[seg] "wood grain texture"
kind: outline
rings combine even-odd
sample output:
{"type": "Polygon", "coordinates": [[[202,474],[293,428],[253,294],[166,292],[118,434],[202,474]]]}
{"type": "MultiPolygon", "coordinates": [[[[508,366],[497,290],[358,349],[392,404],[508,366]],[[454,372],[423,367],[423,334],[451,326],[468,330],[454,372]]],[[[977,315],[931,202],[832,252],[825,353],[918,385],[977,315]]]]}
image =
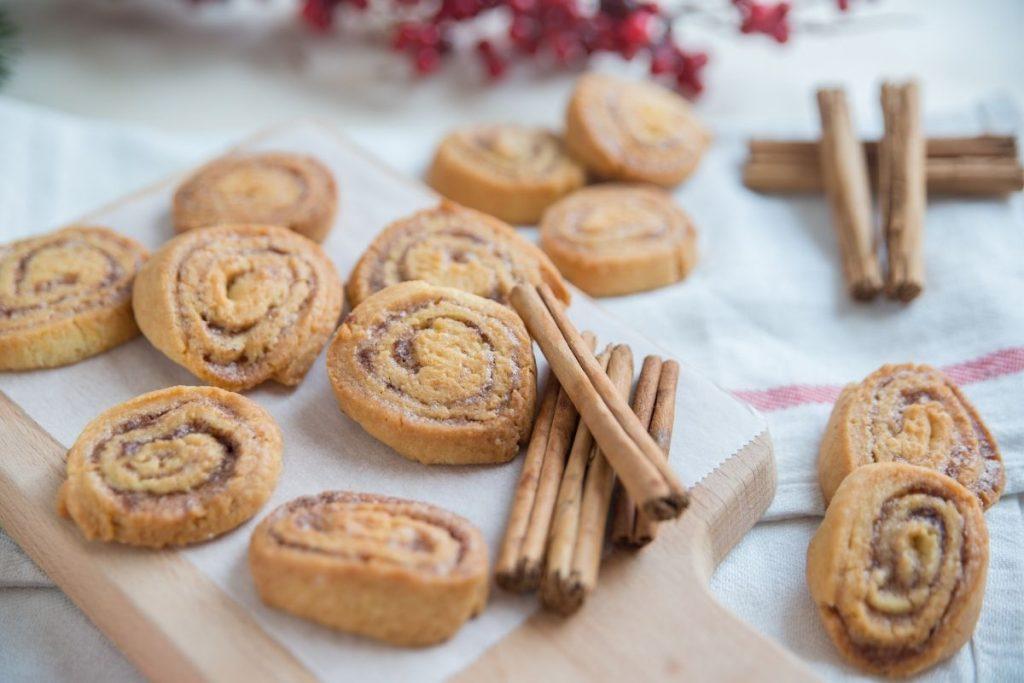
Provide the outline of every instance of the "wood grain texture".
{"type": "Polygon", "coordinates": [[[203,575],[193,564],[173,551],[152,551],[86,541],[71,521],[58,518],[55,504],[58,487],[64,479],[64,459],[66,450],[0,391],[0,458],[0,518],[6,531],[151,681],[310,681],[314,678],[280,645],[269,637],[246,612],[203,575]]]}
{"type": "Polygon", "coordinates": [[[575,681],[617,680],[630,681],[688,680],[699,681],[812,681],[817,679],[800,660],[735,617],[715,601],[706,585],[716,565],[762,515],[775,494],[775,468],[770,437],[766,431],[691,489],[691,506],[678,521],[662,524],[657,541],[639,553],[615,552],[603,564],[599,586],[579,612],[567,619],[540,611],[451,681],[458,682],[540,680],[575,681]]]}

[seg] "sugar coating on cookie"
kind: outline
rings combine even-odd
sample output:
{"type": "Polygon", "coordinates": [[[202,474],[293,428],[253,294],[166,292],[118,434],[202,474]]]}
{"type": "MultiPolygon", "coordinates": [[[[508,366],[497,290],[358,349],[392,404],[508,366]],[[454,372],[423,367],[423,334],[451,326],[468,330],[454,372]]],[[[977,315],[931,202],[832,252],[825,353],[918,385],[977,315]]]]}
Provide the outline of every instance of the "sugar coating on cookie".
{"type": "Polygon", "coordinates": [[[330,170],[313,157],[288,153],[232,154],[202,167],[180,185],[173,198],[173,221],[176,232],[181,232],[228,223],[254,223],[285,227],[318,242],[325,240],[337,214],[338,194],[336,184],[330,170]]]}
{"type": "Polygon", "coordinates": [[[155,548],[202,542],[231,530],[255,514],[272,493],[281,469],[282,436],[279,428],[267,411],[243,396],[213,387],[178,386],[148,393],[111,408],[90,422],[67,454],[67,478],[59,493],[60,512],[72,519],[87,538],[155,548]]]}
{"type": "Polygon", "coordinates": [[[866,465],[853,471],[839,486],[809,547],[807,559],[807,583],[828,634],[846,661],[869,673],[892,676],[910,676],[952,656],[970,639],[981,609],[988,563],[988,535],[979,498],[950,477],[922,467],[892,462],[866,465]]]}
{"type": "Polygon", "coordinates": [[[367,298],[349,314],[327,351],[327,371],[341,409],[372,435],[409,459],[436,464],[471,464],[504,462],[513,458],[529,432],[536,395],[536,370],[531,340],[519,316],[507,306],[458,290],[413,280],[388,287],[367,298]]]}
{"type": "Polygon", "coordinates": [[[216,386],[241,392],[269,380],[290,386],[299,384],[336,326],[342,308],[343,292],[336,270],[319,245],[287,229],[273,226],[232,225],[187,232],[164,244],[140,271],[134,287],[133,304],[140,329],[154,346],[201,379],[216,386]]]}
{"type": "Polygon", "coordinates": [[[440,143],[427,175],[429,184],[443,195],[461,204],[484,212],[513,224],[535,224],[545,208],[566,194],[582,186],[585,181],[584,169],[567,154],[562,139],[552,131],[515,124],[491,124],[460,129],[448,134],[440,143]]]}
{"type": "Polygon", "coordinates": [[[654,83],[633,81],[605,74],[583,75],[578,81],[570,100],[566,122],[566,140],[570,153],[593,173],[604,179],[651,183],[668,187],[677,185],[692,174],[710,143],[711,135],[681,96],[654,83]]]}
{"type": "Polygon", "coordinates": [[[449,201],[443,201],[436,207],[421,211],[392,223],[375,238],[352,271],[347,284],[349,303],[355,306],[372,294],[388,286],[410,280],[421,280],[438,285],[453,287],[505,304],[511,289],[518,283],[548,284],[560,299],[568,303],[570,295],[560,274],[545,254],[502,221],[474,210],[462,207],[449,201]]]}
{"type": "Polygon", "coordinates": [[[689,217],[664,191],[650,186],[607,184],[583,189],[558,202],[545,213],[540,226],[540,245],[565,277],[589,294],[599,296],[625,294],[665,286],[683,279],[697,262],[696,232],[689,217]]]}
{"type": "Polygon", "coordinates": [[[0,245],[0,370],[22,370],[66,365],[100,353],[137,336],[138,330],[131,309],[132,282],[149,252],[136,241],[101,227],[73,226],[40,236],[0,245]]]}
{"type": "Polygon", "coordinates": [[[998,445],[975,408],[952,381],[942,371],[927,365],[901,364],[883,366],[860,382],[846,386],[834,405],[819,451],[818,470],[824,498],[828,501],[845,477],[857,467],[876,462],[901,462],[928,467],[954,478],[978,496],[986,509],[999,499],[1005,483],[1005,471],[998,445]]]}
{"type": "Polygon", "coordinates": [[[443,509],[423,503],[363,493],[327,492],[318,495],[302,497],[279,507],[264,519],[253,533],[248,558],[256,587],[264,603],[333,628],[399,645],[422,646],[448,640],[466,620],[483,610],[488,594],[488,553],[481,532],[466,520],[443,509]]]}

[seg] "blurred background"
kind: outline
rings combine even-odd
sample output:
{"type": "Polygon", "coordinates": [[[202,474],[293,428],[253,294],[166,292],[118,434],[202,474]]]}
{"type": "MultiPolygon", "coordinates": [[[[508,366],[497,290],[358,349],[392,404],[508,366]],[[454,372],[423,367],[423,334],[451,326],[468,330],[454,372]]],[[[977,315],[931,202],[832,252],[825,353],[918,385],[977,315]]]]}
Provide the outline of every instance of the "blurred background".
{"type": "MultiPolygon", "coordinates": [[[[2,5],[18,34],[7,59],[11,73],[2,91],[3,95],[81,115],[144,123],[172,131],[248,130],[295,116],[317,115],[354,128],[409,127],[430,135],[465,122],[504,120],[557,123],[571,82],[586,62],[571,54],[562,65],[552,49],[534,57],[504,54],[509,12],[495,4],[521,8],[553,0],[469,1],[454,4],[471,12],[483,1],[487,8],[471,22],[458,22],[454,45],[429,75],[416,75],[416,55],[393,46],[396,17],[421,16],[432,11],[431,0],[378,1],[363,12],[356,7],[361,0],[275,0],[18,0],[2,5]],[[493,36],[503,75],[493,82],[474,44],[480,35],[493,36]],[[334,10],[327,29],[322,12],[334,10]]],[[[675,41],[691,54],[707,53],[707,64],[699,71],[704,90],[696,100],[700,113],[713,124],[810,129],[816,124],[812,87],[825,82],[845,84],[866,126],[878,121],[877,84],[883,76],[915,75],[923,80],[928,111],[947,109],[1001,90],[1024,96],[1020,66],[1024,61],[1024,3],[1014,0],[847,0],[795,0],[779,23],[768,11],[778,4],[706,0],[660,5],[662,14],[673,17],[675,41]],[[754,5],[765,8],[766,16],[750,16],[754,5]]],[[[641,75],[648,71],[650,58],[642,51],[630,62],[615,52],[597,52],[591,61],[600,68],[641,75]]],[[[646,7],[631,0],[618,0],[629,12],[646,7]]],[[[660,15],[643,28],[657,35],[660,15]]]]}

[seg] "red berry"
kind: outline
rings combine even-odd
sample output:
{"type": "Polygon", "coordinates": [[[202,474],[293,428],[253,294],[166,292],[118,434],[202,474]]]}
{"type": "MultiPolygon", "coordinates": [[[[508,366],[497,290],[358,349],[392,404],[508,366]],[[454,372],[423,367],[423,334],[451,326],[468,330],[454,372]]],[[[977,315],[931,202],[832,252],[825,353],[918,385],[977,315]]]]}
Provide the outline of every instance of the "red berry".
{"type": "Polygon", "coordinates": [[[671,44],[663,44],[654,50],[651,57],[650,70],[652,74],[657,75],[668,73],[674,69],[677,61],[677,50],[671,44]]]}
{"type": "Polygon", "coordinates": [[[552,41],[552,49],[557,61],[562,64],[568,64],[580,54],[581,50],[576,35],[570,32],[557,33],[552,41]]]}
{"type": "Polygon", "coordinates": [[[433,48],[421,48],[415,53],[414,64],[417,74],[426,75],[436,71],[440,64],[440,54],[438,50],[433,48]]]}
{"type": "Polygon", "coordinates": [[[333,9],[329,3],[329,0],[305,0],[301,10],[301,15],[304,21],[314,29],[318,31],[326,31],[331,27],[333,20],[333,9]]]}
{"type": "Polygon", "coordinates": [[[508,0],[508,4],[512,11],[518,13],[524,13],[532,11],[536,6],[536,0],[508,0]]]}
{"type": "Polygon", "coordinates": [[[650,14],[644,11],[638,11],[631,14],[621,23],[620,34],[622,38],[628,46],[636,48],[646,43],[649,38],[649,34],[650,14]]]}
{"type": "Polygon", "coordinates": [[[742,19],[740,30],[744,33],[762,33],[770,36],[780,43],[784,43],[788,40],[789,34],[788,14],[790,7],[789,2],[778,2],[772,5],[751,0],[734,0],[734,3],[741,13],[742,19]]]}

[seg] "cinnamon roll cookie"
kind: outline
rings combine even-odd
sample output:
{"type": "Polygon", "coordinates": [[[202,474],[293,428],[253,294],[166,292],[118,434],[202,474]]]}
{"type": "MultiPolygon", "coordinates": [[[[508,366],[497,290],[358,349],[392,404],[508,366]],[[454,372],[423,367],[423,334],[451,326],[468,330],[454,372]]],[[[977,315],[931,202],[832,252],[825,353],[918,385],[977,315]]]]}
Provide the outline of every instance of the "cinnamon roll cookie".
{"type": "Polygon", "coordinates": [[[67,455],[67,478],[59,494],[59,511],[73,520],[87,538],[151,547],[196,543],[223,534],[252,517],[269,497],[281,471],[282,434],[270,415],[250,399],[218,388],[178,386],[145,394],[107,410],[88,424],[67,455]]]}
{"type": "Polygon", "coordinates": [[[506,462],[518,454],[519,444],[528,435],[536,394],[536,372],[531,340],[520,318],[509,308],[460,290],[414,281],[393,285],[367,298],[350,313],[329,347],[327,359],[328,374],[341,409],[367,431],[405,457],[429,464],[474,464],[506,462]]]}
{"type": "Polygon", "coordinates": [[[257,591],[266,604],[333,628],[403,646],[424,646],[447,640],[470,618],[483,610],[488,595],[488,553],[481,533],[465,519],[432,505],[370,494],[343,492],[326,492],[319,495],[301,497],[274,510],[253,532],[248,558],[257,591]]]}
{"type": "Polygon", "coordinates": [[[976,410],[953,382],[940,371],[927,365],[902,364],[884,366],[859,383],[846,386],[835,404],[820,447],[818,464],[819,478],[825,500],[829,500],[844,478],[858,467],[875,462],[904,462],[930,468],[954,478],[978,496],[986,509],[999,500],[1004,484],[1004,467],[998,446],[976,410]]]}
{"type": "Polygon", "coordinates": [[[309,156],[284,153],[262,153],[245,155],[233,155],[218,159],[202,167],[178,188],[173,199],[173,223],[177,233],[227,223],[249,223],[275,225],[288,228],[317,242],[323,242],[333,224],[338,204],[336,183],[329,170],[320,162],[309,156]]]}
{"type": "Polygon", "coordinates": [[[513,224],[535,224],[546,207],[566,194],[582,186],[586,180],[584,170],[569,157],[559,136],[547,130],[512,124],[473,126],[455,131],[444,138],[438,148],[428,174],[428,183],[443,195],[461,204],[484,212],[513,224]]]}
{"type": "Polygon", "coordinates": [[[347,292],[351,306],[357,305],[371,294],[393,284],[410,280],[422,280],[433,284],[454,287],[505,304],[510,291],[517,283],[548,284],[561,300],[568,304],[570,295],[561,276],[545,254],[502,221],[448,201],[442,201],[437,207],[421,211],[393,223],[378,235],[352,271],[347,284],[347,292]]]}
{"type": "Polygon", "coordinates": [[[583,189],[558,202],[545,213],[540,228],[540,245],[565,277],[592,296],[607,296],[631,293],[665,286],[683,279],[696,263],[696,232],[690,219],[664,191],[649,186],[610,184],[583,189]]]}
{"type": "Polygon", "coordinates": [[[842,482],[828,508],[824,520],[810,543],[807,560],[807,582],[826,630],[846,660],[869,673],[892,676],[910,676],[951,656],[970,639],[981,609],[988,562],[988,535],[978,497],[954,480],[932,470],[902,463],[879,463],[860,467],[842,482]]]}
{"type": "Polygon", "coordinates": [[[135,283],[133,303],[139,326],[153,346],[209,384],[237,391],[248,389],[270,379],[288,386],[299,384],[337,324],[342,306],[342,288],[336,270],[319,245],[284,228],[269,226],[229,225],[188,232],[169,241],[141,269],[135,283]]]}
{"type": "Polygon", "coordinates": [[[0,370],[20,370],[54,367],[73,363],[100,353],[135,337],[139,332],[132,313],[131,294],[133,278],[149,252],[133,240],[101,227],[73,226],[41,236],[0,245],[0,370]]]}
{"type": "Polygon", "coordinates": [[[676,186],[693,173],[710,142],[710,134],[694,115],[686,101],[676,93],[649,82],[637,82],[603,74],[587,74],[579,79],[570,101],[567,113],[566,141],[571,154],[591,171],[602,178],[651,183],[664,186],[676,186]]]}

